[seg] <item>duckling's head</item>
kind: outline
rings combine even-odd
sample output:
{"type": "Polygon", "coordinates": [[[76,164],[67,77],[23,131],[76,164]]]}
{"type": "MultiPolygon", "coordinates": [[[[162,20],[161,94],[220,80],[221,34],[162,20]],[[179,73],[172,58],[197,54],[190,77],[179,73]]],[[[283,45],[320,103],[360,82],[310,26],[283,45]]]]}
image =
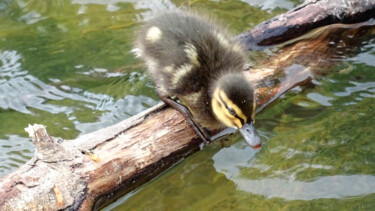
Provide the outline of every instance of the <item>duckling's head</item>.
{"type": "Polygon", "coordinates": [[[223,124],[230,127],[239,129],[241,133],[250,146],[254,148],[258,148],[261,146],[261,142],[254,128],[255,114],[256,105],[254,91],[252,87],[244,78],[241,74],[235,73],[229,73],[220,77],[216,83],[214,84],[212,98],[211,100],[212,110],[217,119],[223,124]]]}

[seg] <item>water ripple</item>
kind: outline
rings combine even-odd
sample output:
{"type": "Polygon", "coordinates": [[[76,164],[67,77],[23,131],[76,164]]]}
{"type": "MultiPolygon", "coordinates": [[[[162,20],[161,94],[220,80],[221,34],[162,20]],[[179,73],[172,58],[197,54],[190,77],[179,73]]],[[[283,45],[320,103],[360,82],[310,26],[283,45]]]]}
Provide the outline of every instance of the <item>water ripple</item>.
{"type": "Polygon", "coordinates": [[[15,168],[24,163],[31,158],[34,153],[34,146],[30,140],[28,139],[30,138],[24,138],[17,135],[9,135],[8,134],[7,139],[0,139],[0,177],[4,175],[10,171],[10,170],[15,168]]]}
{"type": "Polygon", "coordinates": [[[222,149],[213,156],[214,166],[217,172],[223,173],[227,178],[235,183],[238,190],[240,190],[270,198],[276,197],[288,200],[310,200],[324,198],[339,198],[364,195],[375,193],[375,176],[359,174],[357,175],[338,175],[318,177],[311,181],[300,181],[295,178],[296,174],[302,170],[307,168],[314,169],[331,170],[333,167],[329,165],[311,164],[303,163],[302,165],[287,170],[293,172],[276,172],[284,176],[279,175],[275,178],[265,177],[266,178],[253,179],[242,175],[242,169],[247,168],[256,168],[260,171],[265,171],[269,170],[269,166],[265,165],[254,164],[252,161],[254,157],[254,151],[248,147],[240,147],[231,146],[231,147],[222,149]]]}
{"type": "Polygon", "coordinates": [[[333,98],[325,96],[319,93],[315,92],[310,92],[312,93],[308,93],[307,96],[310,99],[320,104],[320,105],[327,106],[331,106],[333,105],[329,102],[334,99],[333,98]]]}
{"type": "Polygon", "coordinates": [[[278,8],[282,8],[290,10],[291,9],[294,7],[294,3],[290,1],[284,0],[240,0],[252,6],[259,7],[263,10],[273,10],[278,8]]]}
{"type": "Polygon", "coordinates": [[[355,57],[348,59],[348,61],[352,61],[357,64],[365,64],[369,66],[375,67],[375,54],[374,56],[375,48],[375,38],[374,38],[366,42],[370,44],[368,44],[364,45],[361,50],[363,51],[355,56],[355,57]]]}
{"type": "MultiPolygon", "coordinates": [[[[161,12],[161,11],[165,11],[171,9],[176,9],[176,8],[175,4],[168,0],[158,0],[154,1],[144,0],[109,0],[105,1],[99,0],[73,0],[72,3],[74,4],[78,4],[84,6],[90,4],[107,5],[107,11],[112,12],[118,11],[119,10],[118,3],[133,3],[136,10],[143,11],[138,13],[137,16],[138,21],[140,21],[144,19],[152,16],[161,12]]],[[[81,14],[85,12],[85,7],[82,7],[79,11],[80,15],[81,14]]]]}
{"type": "MultiPolygon", "coordinates": [[[[115,123],[138,113],[144,110],[149,106],[155,105],[158,101],[148,97],[127,95],[122,99],[115,100],[114,98],[108,95],[95,93],[72,87],[65,85],[60,85],[60,89],[52,85],[47,84],[35,77],[28,74],[28,71],[22,70],[21,63],[22,57],[15,51],[0,51],[0,59],[1,63],[0,70],[0,108],[5,110],[10,109],[27,114],[33,114],[32,108],[49,112],[50,113],[65,113],[70,121],[77,119],[73,114],[75,109],[81,106],[94,111],[104,111],[104,113],[100,116],[96,122],[84,122],[74,121],[75,127],[83,133],[86,133],[115,123]],[[76,101],[74,107],[63,106],[49,103],[50,100],[59,101],[65,99],[70,99],[76,101]]],[[[59,82],[59,79],[51,79],[51,81],[59,82]]]]}
{"type": "Polygon", "coordinates": [[[62,92],[55,87],[44,83],[32,75],[28,75],[28,71],[21,69],[21,61],[22,57],[15,51],[0,51],[0,59],[1,63],[0,70],[0,108],[5,109],[3,110],[11,109],[22,113],[31,114],[30,108],[34,108],[54,113],[64,112],[64,107],[53,105],[49,105],[45,103],[48,100],[60,100],[71,96],[70,94],[62,92]]]}
{"type": "Polygon", "coordinates": [[[350,82],[355,86],[345,88],[345,91],[341,92],[335,92],[334,94],[337,96],[344,97],[349,96],[354,93],[359,92],[370,92],[374,93],[375,89],[375,82],[363,82],[365,83],[357,82],[350,82]]]}
{"type": "Polygon", "coordinates": [[[325,176],[311,182],[293,181],[277,178],[267,178],[258,180],[254,180],[243,178],[235,178],[234,182],[237,184],[238,189],[256,194],[265,196],[269,198],[275,197],[282,198],[289,200],[309,200],[325,198],[339,198],[364,195],[375,193],[375,176],[367,175],[351,175],[349,176],[339,175],[333,176],[325,176]]]}
{"type": "Polygon", "coordinates": [[[85,134],[116,123],[121,120],[128,118],[136,114],[141,112],[146,109],[150,106],[156,105],[159,101],[154,100],[151,98],[143,96],[139,96],[127,95],[125,98],[117,100],[118,101],[114,102],[110,98],[109,101],[103,101],[100,105],[99,103],[97,109],[104,109],[110,111],[101,115],[96,122],[91,122],[85,123],[77,121],[74,122],[77,129],[81,131],[81,134],[85,134]]]}
{"type": "Polygon", "coordinates": [[[53,113],[61,113],[67,111],[67,107],[48,103],[49,100],[56,100],[71,99],[79,102],[83,102],[85,107],[93,110],[97,110],[101,111],[110,110],[118,104],[111,96],[103,94],[94,93],[77,89],[64,85],[60,86],[61,90],[54,86],[45,83],[33,76],[28,74],[28,71],[21,69],[21,61],[22,57],[15,51],[0,51],[0,59],[1,63],[0,70],[0,108],[5,110],[10,109],[26,114],[30,114],[34,113],[29,109],[33,108],[53,113]]]}

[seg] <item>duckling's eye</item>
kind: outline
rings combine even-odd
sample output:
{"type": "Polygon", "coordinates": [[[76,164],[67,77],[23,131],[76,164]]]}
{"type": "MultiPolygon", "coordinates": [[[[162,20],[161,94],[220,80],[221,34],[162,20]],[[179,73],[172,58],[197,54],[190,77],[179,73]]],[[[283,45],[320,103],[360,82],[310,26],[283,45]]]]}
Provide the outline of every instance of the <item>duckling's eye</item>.
{"type": "Polygon", "coordinates": [[[236,111],[235,113],[234,109],[229,107],[228,110],[231,115],[236,116],[236,111]]]}

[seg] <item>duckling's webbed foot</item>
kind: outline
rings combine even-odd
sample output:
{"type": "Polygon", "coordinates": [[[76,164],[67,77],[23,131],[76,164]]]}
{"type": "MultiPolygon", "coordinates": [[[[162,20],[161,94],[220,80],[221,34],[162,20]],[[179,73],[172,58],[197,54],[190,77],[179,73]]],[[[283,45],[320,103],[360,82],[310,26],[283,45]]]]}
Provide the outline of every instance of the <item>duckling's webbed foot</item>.
{"type": "Polygon", "coordinates": [[[191,113],[186,107],[179,103],[173,100],[169,97],[165,96],[160,96],[162,95],[158,94],[160,99],[167,104],[181,113],[185,118],[188,123],[192,128],[200,137],[203,141],[208,142],[212,141],[211,140],[210,136],[207,132],[206,130],[200,128],[192,119],[193,118],[191,113]]]}

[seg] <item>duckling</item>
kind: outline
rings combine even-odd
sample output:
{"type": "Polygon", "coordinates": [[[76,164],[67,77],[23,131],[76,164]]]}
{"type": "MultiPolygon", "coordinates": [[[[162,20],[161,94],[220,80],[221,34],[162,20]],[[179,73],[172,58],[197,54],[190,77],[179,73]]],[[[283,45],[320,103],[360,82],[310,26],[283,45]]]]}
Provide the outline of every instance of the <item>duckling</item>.
{"type": "Polygon", "coordinates": [[[204,140],[209,140],[209,135],[202,128],[211,130],[222,129],[226,127],[237,128],[251,147],[258,148],[262,145],[254,127],[256,103],[253,88],[242,75],[246,62],[244,50],[240,43],[230,38],[226,30],[203,18],[190,12],[178,12],[168,12],[160,15],[148,21],[139,31],[135,49],[139,56],[146,64],[149,73],[154,82],[159,96],[162,100],[182,113],[193,128],[204,140]]]}

